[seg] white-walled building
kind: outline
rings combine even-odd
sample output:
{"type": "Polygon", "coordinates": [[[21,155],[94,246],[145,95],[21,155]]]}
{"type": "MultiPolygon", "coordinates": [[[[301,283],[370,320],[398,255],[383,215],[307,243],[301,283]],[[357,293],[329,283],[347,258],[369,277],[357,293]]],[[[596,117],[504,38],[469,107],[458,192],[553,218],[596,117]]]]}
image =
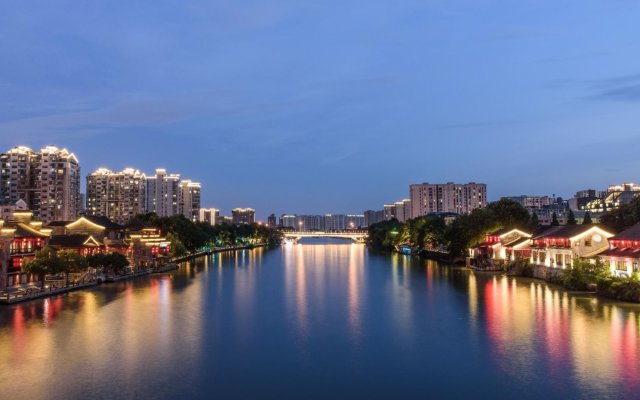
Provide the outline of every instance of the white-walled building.
{"type": "Polygon", "coordinates": [[[609,244],[608,239],[614,235],[598,225],[568,225],[552,227],[533,237],[531,247],[531,264],[555,268],[566,269],[577,258],[588,258],[593,257],[605,251],[609,248],[609,244]]]}

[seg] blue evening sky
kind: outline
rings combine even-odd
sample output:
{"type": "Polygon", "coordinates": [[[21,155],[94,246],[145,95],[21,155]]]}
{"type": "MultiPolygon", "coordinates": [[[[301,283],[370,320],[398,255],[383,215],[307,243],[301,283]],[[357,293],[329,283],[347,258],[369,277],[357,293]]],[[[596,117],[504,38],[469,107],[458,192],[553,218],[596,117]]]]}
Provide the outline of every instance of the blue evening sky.
{"type": "Polygon", "coordinates": [[[102,165],[117,170],[131,165],[148,173],[161,166],[203,183],[203,205],[221,208],[226,215],[235,206],[256,208],[261,219],[272,212],[323,213],[362,212],[408,196],[408,184],[420,182],[473,181],[488,183],[490,200],[504,195],[543,194],[569,196],[581,188],[604,188],[611,183],[640,180],[640,2],[628,0],[534,1],[449,0],[203,1],[4,1],[0,2],[0,148],[23,144],[36,148],[52,143],[76,152],[85,174],[102,165]]]}

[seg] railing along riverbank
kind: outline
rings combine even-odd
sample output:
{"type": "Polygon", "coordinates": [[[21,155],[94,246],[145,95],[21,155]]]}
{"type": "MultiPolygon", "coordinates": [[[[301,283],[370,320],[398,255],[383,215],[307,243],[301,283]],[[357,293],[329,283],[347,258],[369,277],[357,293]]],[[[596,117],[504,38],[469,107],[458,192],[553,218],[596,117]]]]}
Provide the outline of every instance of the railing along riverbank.
{"type": "Polygon", "coordinates": [[[179,257],[174,258],[168,263],[152,268],[121,275],[112,275],[101,278],[95,278],[88,282],[79,283],[57,288],[53,286],[45,287],[44,288],[33,285],[10,288],[7,291],[0,293],[0,305],[9,305],[62,294],[78,290],[90,288],[105,283],[113,283],[146,276],[152,273],[164,273],[174,271],[179,269],[178,263],[200,257],[222,252],[252,249],[267,246],[266,243],[253,244],[237,246],[229,246],[213,247],[195,252],[179,257]]]}

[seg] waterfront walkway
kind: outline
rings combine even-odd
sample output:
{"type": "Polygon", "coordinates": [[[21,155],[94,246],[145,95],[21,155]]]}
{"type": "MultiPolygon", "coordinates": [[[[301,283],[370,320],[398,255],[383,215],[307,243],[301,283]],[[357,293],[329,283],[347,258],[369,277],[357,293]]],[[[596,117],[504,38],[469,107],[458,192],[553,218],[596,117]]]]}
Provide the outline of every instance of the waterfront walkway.
{"type": "MultiPolygon", "coordinates": [[[[103,283],[103,280],[95,278],[88,282],[77,283],[77,284],[72,283],[68,286],[62,287],[57,287],[52,284],[42,287],[32,284],[25,284],[8,288],[7,290],[0,292],[0,305],[7,305],[52,296],[95,286],[103,283]]],[[[152,273],[164,273],[174,271],[178,269],[177,263],[219,252],[242,250],[266,246],[265,242],[258,244],[254,244],[238,246],[212,247],[172,259],[170,263],[151,269],[139,271],[125,275],[109,276],[104,279],[104,282],[109,283],[135,278],[148,275],[152,273]]]]}

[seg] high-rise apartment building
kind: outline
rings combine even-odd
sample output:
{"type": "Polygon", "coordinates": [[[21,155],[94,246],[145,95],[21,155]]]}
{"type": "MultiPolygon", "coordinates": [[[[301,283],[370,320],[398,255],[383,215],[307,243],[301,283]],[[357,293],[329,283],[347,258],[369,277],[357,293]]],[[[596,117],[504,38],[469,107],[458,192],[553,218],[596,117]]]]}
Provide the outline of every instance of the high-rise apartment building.
{"type": "Polygon", "coordinates": [[[105,168],[100,168],[87,177],[87,200],[86,211],[87,215],[104,216],[119,224],[126,224],[132,217],[145,212],[146,192],[146,178],[145,174],[131,168],[127,168],[120,172],[114,172],[105,168]]]}
{"type": "Polygon", "coordinates": [[[350,214],[346,216],[346,229],[362,229],[366,227],[365,220],[365,216],[361,214],[350,214]]]}
{"type": "Polygon", "coordinates": [[[80,167],[77,158],[66,149],[60,149],[54,146],[47,146],[38,153],[27,147],[21,146],[12,149],[0,155],[0,204],[13,204],[21,199],[25,201],[35,217],[40,219],[46,223],[56,220],[62,220],[67,221],[76,219],[80,208],[80,167]]]}
{"type": "Polygon", "coordinates": [[[448,213],[467,214],[477,208],[482,208],[487,206],[487,189],[486,184],[472,182],[465,184],[457,184],[453,183],[439,184],[432,184],[426,183],[410,185],[411,216],[414,218],[432,213],[448,213]]]}
{"type": "Polygon", "coordinates": [[[180,175],[176,174],[168,174],[165,169],[156,169],[154,176],[147,176],[146,189],[147,196],[146,203],[146,211],[155,213],[161,217],[166,217],[178,214],[178,207],[180,187],[180,175]]]}
{"type": "Polygon", "coordinates": [[[242,225],[246,224],[250,225],[255,223],[255,210],[248,208],[236,208],[232,210],[232,223],[238,225],[242,225]]]}
{"type": "Polygon", "coordinates": [[[368,210],[364,212],[364,223],[366,227],[373,225],[373,224],[381,222],[385,220],[384,217],[384,210],[380,210],[376,211],[372,210],[368,210]]]}
{"type": "Polygon", "coordinates": [[[276,228],[277,226],[277,219],[275,215],[273,213],[269,215],[267,219],[267,226],[271,228],[276,228]]]}
{"type": "Polygon", "coordinates": [[[206,223],[213,226],[217,224],[217,222],[219,215],[219,210],[215,208],[201,208],[199,211],[198,221],[206,223]]]}
{"type": "Polygon", "coordinates": [[[395,216],[401,223],[412,218],[411,202],[409,199],[405,199],[394,204],[395,208],[395,216]]]}
{"type": "Polygon", "coordinates": [[[297,228],[296,222],[297,216],[298,215],[292,214],[282,214],[279,221],[279,225],[284,228],[297,228]]]}
{"type": "Polygon", "coordinates": [[[184,180],[179,183],[179,194],[178,213],[183,215],[188,219],[194,222],[198,220],[201,203],[201,184],[190,180],[184,180]]]}
{"type": "Polygon", "coordinates": [[[396,206],[395,204],[391,204],[389,205],[385,205],[383,206],[384,220],[387,221],[391,220],[396,218],[396,206]]]}

